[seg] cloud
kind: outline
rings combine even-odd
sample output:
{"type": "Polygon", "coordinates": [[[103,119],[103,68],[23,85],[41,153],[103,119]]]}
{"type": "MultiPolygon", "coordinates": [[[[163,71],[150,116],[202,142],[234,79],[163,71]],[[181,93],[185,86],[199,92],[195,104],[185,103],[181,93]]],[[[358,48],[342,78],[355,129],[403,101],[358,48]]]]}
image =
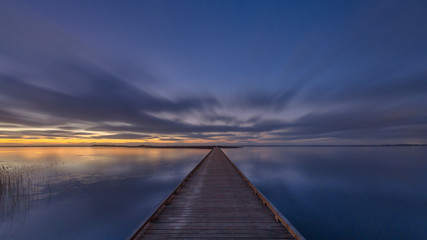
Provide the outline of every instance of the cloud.
{"type": "Polygon", "coordinates": [[[289,103],[297,94],[301,88],[298,86],[294,86],[287,90],[283,90],[272,92],[262,91],[258,91],[246,92],[238,94],[230,99],[231,103],[235,108],[244,109],[258,110],[271,111],[280,111],[284,109],[289,103]]]}
{"type": "Polygon", "coordinates": [[[346,104],[361,103],[368,104],[373,103],[385,105],[391,105],[405,101],[409,101],[413,100],[417,101],[422,100],[427,100],[427,72],[423,71],[418,71],[399,77],[381,77],[388,73],[382,73],[375,76],[368,77],[364,76],[367,79],[360,79],[362,76],[354,76],[342,82],[336,81],[336,84],[330,82],[326,84],[320,84],[310,89],[305,95],[303,101],[309,103],[315,103],[316,105],[337,104],[335,103],[346,104]]]}
{"type": "MultiPolygon", "coordinates": [[[[392,23],[404,22],[396,27],[399,33],[409,33],[408,38],[394,36],[390,24],[383,32],[377,33],[377,29],[383,29],[372,12],[362,23],[352,22],[357,28],[346,29],[347,25],[337,26],[344,33],[330,41],[322,29],[306,35],[282,66],[280,81],[271,88],[267,88],[263,78],[247,84],[256,88],[245,88],[246,82],[240,79],[229,86],[243,86],[230,91],[202,92],[188,84],[186,94],[167,88],[168,80],[155,75],[150,63],[127,67],[118,60],[111,61],[84,44],[69,33],[60,29],[42,17],[27,9],[0,7],[0,138],[19,138],[23,136],[38,138],[74,138],[135,139],[148,140],[154,137],[167,141],[195,139],[242,142],[253,141],[267,142],[316,140],[339,141],[387,140],[412,139],[423,142],[427,141],[425,132],[427,92],[425,48],[418,50],[422,54],[417,55],[411,43],[418,46],[427,35],[419,30],[422,23],[410,24],[424,16],[417,11],[416,17],[405,19],[401,13],[392,23]],[[390,44],[381,45],[381,40],[391,34],[390,44]],[[168,90],[162,94],[158,90],[163,87],[168,90]],[[371,22],[375,22],[375,27],[367,29],[371,22]],[[360,41],[352,41],[356,35],[360,41]],[[404,26],[414,26],[410,30],[404,26]]],[[[336,28],[326,28],[331,32],[336,28]]]]}
{"type": "Polygon", "coordinates": [[[396,106],[377,106],[361,105],[357,107],[347,108],[323,112],[312,112],[294,121],[290,122],[283,130],[268,134],[272,137],[266,140],[295,140],[328,139],[328,141],[339,141],[343,140],[352,141],[391,141],[398,142],[404,140],[425,142],[425,132],[427,120],[426,108],[424,104],[420,103],[419,104],[410,106],[403,104],[396,106]]]}
{"type": "MultiPolygon", "coordinates": [[[[173,125],[178,125],[169,120],[156,118],[146,113],[147,111],[154,112],[163,112],[180,113],[204,109],[208,105],[216,104],[214,99],[193,99],[189,98],[171,101],[164,98],[156,97],[140,90],[134,88],[127,83],[110,76],[99,77],[88,74],[86,79],[89,87],[85,93],[74,95],[56,91],[33,85],[23,81],[13,78],[4,76],[0,76],[0,83],[2,87],[0,93],[9,103],[7,107],[0,112],[0,117],[4,122],[43,125],[43,121],[29,120],[14,114],[8,109],[35,112],[56,118],[60,118],[66,122],[79,121],[99,122],[108,121],[118,121],[140,126],[147,125],[147,128],[154,127],[173,129],[173,125]]],[[[48,125],[52,123],[45,123],[48,125]]]]}
{"type": "Polygon", "coordinates": [[[19,130],[9,131],[5,130],[7,131],[0,131],[0,136],[2,135],[5,137],[3,138],[12,137],[32,136],[35,137],[65,137],[82,136],[86,135],[90,137],[91,133],[85,132],[70,131],[52,130],[19,130]]]}
{"type": "Polygon", "coordinates": [[[116,134],[97,136],[93,138],[102,139],[150,139],[154,138],[150,135],[142,134],[126,133],[122,133],[120,134],[116,134]]]}

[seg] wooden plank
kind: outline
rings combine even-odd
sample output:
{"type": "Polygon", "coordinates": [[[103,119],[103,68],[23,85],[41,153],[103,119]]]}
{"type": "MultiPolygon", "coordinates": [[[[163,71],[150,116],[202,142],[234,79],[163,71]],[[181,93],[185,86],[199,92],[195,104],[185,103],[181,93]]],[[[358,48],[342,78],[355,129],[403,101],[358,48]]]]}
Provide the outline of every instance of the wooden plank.
{"type": "MultiPolygon", "coordinates": [[[[250,234],[283,234],[283,231],[280,229],[274,230],[276,229],[253,229],[249,230],[231,229],[208,229],[203,231],[203,233],[210,234],[216,234],[220,233],[229,234],[237,234],[241,233],[250,234]]],[[[166,230],[157,230],[151,229],[146,232],[152,234],[159,233],[172,233],[174,234],[181,233],[181,230],[170,229],[166,230]]],[[[200,233],[200,231],[198,230],[187,230],[186,233],[189,234],[196,233],[200,233]]]]}
{"type": "Polygon", "coordinates": [[[130,239],[203,239],[208,238],[221,239],[304,239],[274,207],[249,181],[219,148],[213,148],[209,153],[188,175],[183,181],[135,233],[130,239]]]}
{"type": "Polygon", "coordinates": [[[278,234],[270,234],[266,233],[262,234],[256,233],[240,233],[234,234],[214,233],[210,233],[208,237],[207,234],[198,232],[200,233],[198,233],[193,234],[189,233],[156,233],[150,234],[152,233],[146,233],[144,239],[150,239],[153,237],[164,237],[164,239],[179,238],[192,238],[205,239],[206,237],[218,239],[216,238],[227,238],[225,239],[234,238],[244,238],[244,239],[252,237],[252,238],[263,239],[267,238],[270,239],[292,239],[293,236],[289,234],[288,235],[278,234]]]}

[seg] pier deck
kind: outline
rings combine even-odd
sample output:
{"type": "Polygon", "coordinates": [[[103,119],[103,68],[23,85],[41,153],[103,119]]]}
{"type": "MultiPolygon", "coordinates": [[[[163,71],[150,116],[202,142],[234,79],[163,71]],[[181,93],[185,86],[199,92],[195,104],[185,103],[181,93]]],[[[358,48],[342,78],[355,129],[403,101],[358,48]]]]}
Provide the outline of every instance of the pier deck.
{"type": "Polygon", "coordinates": [[[213,148],[209,153],[189,174],[185,179],[133,235],[130,239],[192,239],[220,238],[233,239],[237,238],[244,239],[304,239],[298,232],[250,182],[228,158],[220,148],[213,148]]]}

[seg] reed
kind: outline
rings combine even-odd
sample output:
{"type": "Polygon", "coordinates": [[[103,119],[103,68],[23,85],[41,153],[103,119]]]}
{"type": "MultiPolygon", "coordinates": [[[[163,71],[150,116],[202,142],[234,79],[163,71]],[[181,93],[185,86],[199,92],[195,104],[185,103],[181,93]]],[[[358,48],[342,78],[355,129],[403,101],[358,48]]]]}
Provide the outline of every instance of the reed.
{"type": "Polygon", "coordinates": [[[21,214],[25,217],[30,209],[37,196],[40,180],[39,178],[30,167],[21,166],[17,166],[9,164],[4,164],[0,166],[0,220],[7,220],[12,221],[16,214],[21,214]]]}

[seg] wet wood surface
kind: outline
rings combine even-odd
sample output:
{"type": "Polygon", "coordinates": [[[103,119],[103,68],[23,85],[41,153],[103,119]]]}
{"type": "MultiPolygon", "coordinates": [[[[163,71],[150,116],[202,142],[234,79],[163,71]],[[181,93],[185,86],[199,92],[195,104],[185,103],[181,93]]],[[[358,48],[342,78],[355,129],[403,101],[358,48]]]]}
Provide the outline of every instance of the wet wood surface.
{"type": "Polygon", "coordinates": [[[263,202],[260,198],[248,184],[248,181],[226,156],[220,148],[213,148],[209,153],[155,212],[130,239],[252,239],[303,239],[288,231],[287,227],[278,220],[276,215],[263,202]]]}

